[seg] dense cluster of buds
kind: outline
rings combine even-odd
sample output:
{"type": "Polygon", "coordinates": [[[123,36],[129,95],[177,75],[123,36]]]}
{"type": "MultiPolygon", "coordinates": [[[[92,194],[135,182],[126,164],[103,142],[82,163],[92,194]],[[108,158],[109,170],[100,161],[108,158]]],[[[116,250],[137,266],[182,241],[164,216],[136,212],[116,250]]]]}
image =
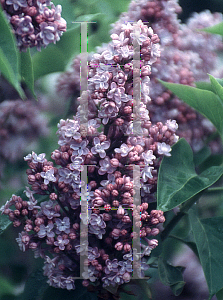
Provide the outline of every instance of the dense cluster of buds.
{"type": "Polygon", "coordinates": [[[66,21],[61,17],[61,13],[62,9],[61,5],[54,6],[54,4],[48,0],[1,0],[1,4],[4,11],[10,23],[11,24],[17,40],[17,44],[20,50],[24,51],[30,47],[36,47],[40,52],[41,47],[45,47],[51,43],[55,43],[59,40],[62,33],[66,31],[66,21]]]}
{"type": "MultiPolygon", "coordinates": [[[[198,30],[222,22],[222,15],[218,13],[213,14],[208,11],[194,14],[184,25],[177,17],[181,10],[177,0],[149,0],[145,1],[137,0],[130,3],[128,12],[122,14],[119,20],[113,25],[112,34],[121,34],[123,24],[128,24],[128,22],[136,22],[141,19],[146,24],[148,24],[160,38],[161,50],[161,55],[151,67],[151,73],[149,85],[151,101],[146,105],[150,112],[150,118],[153,123],[160,121],[164,123],[168,119],[175,119],[179,125],[178,136],[185,137],[195,151],[200,150],[204,144],[205,138],[215,131],[212,124],[206,119],[191,108],[175,97],[159,83],[157,79],[194,86],[194,81],[208,81],[207,73],[211,73],[213,76],[221,78],[222,74],[218,67],[217,56],[215,52],[223,48],[222,40],[220,36],[211,35],[205,32],[198,30]]],[[[59,79],[58,88],[65,96],[76,94],[80,86],[80,69],[77,64],[81,61],[81,56],[77,56],[74,61],[71,70],[67,72],[59,79]]],[[[213,151],[219,151],[219,144],[213,141],[211,147],[213,151]]],[[[103,46],[97,52],[103,53],[103,46]]]]}
{"type": "Polygon", "coordinates": [[[14,226],[23,228],[17,240],[22,251],[33,249],[37,257],[41,257],[45,260],[44,271],[50,285],[70,290],[75,288],[75,277],[82,276],[84,287],[96,281],[103,287],[119,285],[130,281],[135,268],[141,277],[148,266],[143,260],[159,244],[155,237],[159,232],[165,219],[162,211],[154,209],[152,202],[156,202],[157,180],[158,171],[162,156],[171,156],[171,147],[178,139],[175,133],[178,127],[175,120],[167,120],[164,124],[160,122],[152,124],[146,104],[150,101],[148,84],[151,66],[159,56],[159,39],[150,27],[139,21],[135,23],[123,24],[121,34],[111,34],[112,42],[99,54],[94,54],[89,64],[88,89],[82,93],[77,112],[73,119],[61,120],[58,125],[59,149],[53,151],[51,156],[57,167],[42,154],[38,155],[33,152],[25,157],[29,167],[27,171],[28,179],[31,189],[26,187],[26,198],[14,195],[1,209],[3,214],[8,215],[14,226]],[[141,86],[141,101],[137,102],[134,98],[135,89],[139,90],[141,86]],[[135,46],[140,52],[141,61],[134,60],[135,46]],[[83,261],[85,272],[81,272],[81,257],[86,254],[87,259],[83,261]],[[82,174],[87,167],[87,179],[83,180],[82,174]],[[85,214],[83,208],[87,202],[85,214]],[[140,187],[140,195],[136,193],[140,187]]]}
{"type": "Polygon", "coordinates": [[[47,120],[40,111],[39,106],[31,101],[27,101],[17,100],[13,101],[5,100],[0,105],[0,146],[1,144],[0,153],[0,164],[3,169],[3,162],[7,161],[12,162],[16,161],[22,155],[26,149],[27,152],[27,147],[31,145],[34,146],[33,143],[37,138],[41,136],[45,136],[48,134],[47,125],[47,120]]]}

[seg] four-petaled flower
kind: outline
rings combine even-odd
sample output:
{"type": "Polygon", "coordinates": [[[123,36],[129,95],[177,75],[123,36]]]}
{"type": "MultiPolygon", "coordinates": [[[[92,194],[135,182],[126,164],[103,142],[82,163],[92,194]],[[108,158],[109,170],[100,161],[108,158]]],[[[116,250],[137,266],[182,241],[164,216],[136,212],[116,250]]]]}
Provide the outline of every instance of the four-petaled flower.
{"type": "Polygon", "coordinates": [[[52,223],[50,223],[46,226],[43,224],[40,225],[40,229],[37,234],[39,236],[37,237],[44,238],[45,236],[50,237],[51,237],[51,238],[55,236],[55,234],[53,230],[54,226],[52,223]]]}
{"type": "Polygon", "coordinates": [[[93,141],[94,143],[94,147],[91,148],[91,152],[94,154],[99,154],[100,157],[103,158],[107,155],[106,154],[105,150],[109,148],[110,147],[110,143],[109,141],[105,141],[101,143],[100,142],[99,138],[97,137],[95,137],[93,141]]]}
{"type": "Polygon", "coordinates": [[[64,217],[63,220],[62,220],[58,218],[55,220],[56,228],[56,233],[59,234],[62,232],[66,232],[64,233],[69,234],[70,232],[70,219],[68,217],[64,217]]]}
{"type": "Polygon", "coordinates": [[[68,245],[69,241],[70,240],[66,238],[62,238],[64,237],[59,235],[57,238],[57,239],[54,243],[54,245],[59,247],[59,249],[63,251],[64,249],[65,251],[65,246],[68,245]]]}
{"type": "Polygon", "coordinates": [[[123,157],[127,156],[130,151],[134,148],[134,146],[128,147],[129,146],[123,143],[120,148],[115,148],[115,152],[118,153],[120,153],[122,157],[123,157]]]}
{"type": "Polygon", "coordinates": [[[104,175],[106,173],[110,174],[114,172],[116,168],[111,166],[110,159],[109,157],[105,157],[105,159],[104,160],[100,160],[99,162],[100,166],[100,170],[99,168],[98,172],[100,175],[104,175]]]}
{"type": "Polygon", "coordinates": [[[44,184],[48,185],[50,181],[53,182],[57,181],[56,180],[56,177],[54,175],[54,170],[53,168],[51,169],[46,172],[42,172],[40,173],[42,178],[44,178],[44,184]]]}

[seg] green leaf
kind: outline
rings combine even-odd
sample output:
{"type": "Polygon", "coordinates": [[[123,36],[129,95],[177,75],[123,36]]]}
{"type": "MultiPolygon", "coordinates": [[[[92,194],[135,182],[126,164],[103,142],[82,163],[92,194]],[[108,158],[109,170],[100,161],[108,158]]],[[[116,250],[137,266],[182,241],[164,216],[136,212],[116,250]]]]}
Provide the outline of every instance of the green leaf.
{"type": "Polygon", "coordinates": [[[189,86],[183,85],[181,84],[169,83],[159,80],[165,87],[173,92],[177,96],[186,103],[202,114],[211,121],[216,128],[223,139],[223,104],[217,95],[210,91],[196,88],[189,86]]]}
{"type": "Polygon", "coordinates": [[[183,238],[185,239],[172,235],[168,235],[170,236],[168,237],[176,240],[186,245],[195,253],[197,257],[199,257],[197,248],[195,242],[194,242],[187,238],[183,238]]]}
{"type": "Polygon", "coordinates": [[[120,295],[120,300],[145,300],[152,299],[151,291],[149,285],[146,280],[142,279],[137,279],[139,280],[132,280],[128,283],[122,286],[122,288],[127,292],[121,292],[120,295]]]}
{"type": "Polygon", "coordinates": [[[200,260],[206,279],[209,290],[210,298],[219,291],[223,288],[223,257],[222,253],[223,245],[223,217],[216,217],[205,219],[199,219],[194,210],[190,209],[189,212],[189,216],[191,227],[193,232],[199,255],[200,260]]]}
{"type": "Polygon", "coordinates": [[[114,285],[116,286],[110,285],[104,288],[106,289],[106,290],[115,295],[117,292],[119,285],[118,284],[114,285]]]}
{"type": "Polygon", "coordinates": [[[43,275],[43,269],[41,268],[37,270],[30,275],[26,283],[25,288],[23,293],[19,298],[19,300],[25,300],[29,299],[36,300],[41,300],[44,292],[49,286],[46,281],[47,281],[47,277],[43,275]]]}
{"type": "Polygon", "coordinates": [[[4,277],[1,274],[0,277],[0,287],[1,285],[0,292],[0,297],[2,297],[4,295],[10,295],[14,294],[14,288],[12,284],[4,277]]]}
{"type": "Polygon", "coordinates": [[[28,48],[27,52],[21,52],[21,78],[24,82],[35,98],[36,98],[36,96],[34,90],[34,77],[32,59],[30,54],[30,50],[28,48]]]}
{"type": "Polygon", "coordinates": [[[203,163],[206,159],[210,157],[211,153],[211,151],[209,147],[206,146],[204,147],[199,151],[195,153],[194,154],[194,162],[195,166],[198,166],[203,163]]]}
{"type": "Polygon", "coordinates": [[[223,289],[222,289],[216,294],[217,300],[223,300],[223,289]]]}
{"type": "Polygon", "coordinates": [[[36,80],[45,75],[47,75],[54,72],[60,72],[64,71],[66,65],[66,61],[64,57],[63,51],[59,49],[58,45],[49,45],[48,47],[44,49],[40,52],[38,52],[33,56],[33,60],[34,78],[36,80]]]}
{"type": "Polygon", "coordinates": [[[214,89],[215,93],[219,96],[222,101],[223,101],[223,88],[221,84],[220,84],[218,80],[211,75],[209,74],[210,81],[214,89]]]}
{"type": "Polygon", "coordinates": [[[159,210],[167,211],[172,209],[182,203],[191,198],[210,186],[214,183],[220,178],[223,173],[223,166],[213,166],[203,172],[198,176],[196,172],[193,160],[193,154],[192,150],[190,146],[185,139],[181,139],[172,147],[171,156],[169,157],[164,157],[161,163],[159,172],[158,176],[157,193],[157,205],[159,210]]]}
{"type": "Polygon", "coordinates": [[[203,29],[200,30],[203,31],[214,34],[218,34],[223,36],[223,22],[220,23],[213,26],[207,27],[203,29]]]}
{"type": "Polygon", "coordinates": [[[182,271],[183,273],[184,268],[179,266],[177,267],[173,266],[168,263],[161,257],[159,257],[158,266],[158,270],[161,282],[165,285],[168,286],[170,286],[176,297],[177,296],[182,292],[185,283],[183,280],[182,271]]]}
{"type": "Polygon", "coordinates": [[[215,93],[215,91],[213,87],[210,82],[197,81],[199,82],[195,82],[195,84],[198,89],[207,90],[212,92],[215,93]]]}
{"type": "Polygon", "coordinates": [[[13,223],[10,221],[8,216],[6,215],[0,215],[0,235],[5,231],[3,230],[7,229],[7,227],[11,224],[13,223]]]}
{"type": "Polygon", "coordinates": [[[171,289],[175,296],[179,296],[181,294],[184,287],[185,283],[184,281],[179,281],[179,282],[170,286],[171,289]]]}
{"type": "Polygon", "coordinates": [[[8,81],[17,91],[19,94],[21,98],[25,99],[25,95],[23,90],[22,89],[20,83],[20,76],[19,72],[20,66],[20,59],[19,52],[17,48],[15,38],[13,34],[10,26],[2,10],[1,5],[0,7],[0,29],[1,27],[0,34],[0,70],[2,74],[8,81]]]}

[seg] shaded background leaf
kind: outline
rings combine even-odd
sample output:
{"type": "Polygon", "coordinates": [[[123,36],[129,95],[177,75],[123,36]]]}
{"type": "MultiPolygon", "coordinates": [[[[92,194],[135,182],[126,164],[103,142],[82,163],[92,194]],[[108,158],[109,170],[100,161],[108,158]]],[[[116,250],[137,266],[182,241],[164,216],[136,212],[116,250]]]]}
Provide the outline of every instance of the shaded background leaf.
{"type": "Polygon", "coordinates": [[[195,240],[199,255],[200,260],[205,276],[209,290],[210,296],[211,297],[223,288],[223,249],[223,217],[218,217],[203,219],[199,219],[194,210],[190,209],[189,212],[189,217],[191,226],[195,240]]]}
{"type": "Polygon", "coordinates": [[[3,75],[9,82],[17,91],[21,97],[21,98],[25,98],[25,96],[24,92],[21,87],[20,82],[20,59],[19,52],[17,48],[15,39],[14,35],[13,35],[9,24],[2,10],[2,8],[0,5],[0,29],[1,27],[0,34],[0,70],[3,75]]]}
{"type": "Polygon", "coordinates": [[[4,232],[5,228],[6,230],[11,223],[12,225],[12,222],[10,221],[8,216],[6,215],[0,215],[0,235],[4,232]]]}
{"type": "Polygon", "coordinates": [[[21,77],[22,81],[26,84],[27,87],[35,98],[36,96],[35,97],[34,84],[34,79],[33,66],[32,59],[30,54],[30,50],[29,48],[26,52],[22,52],[20,53],[21,57],[21,77]]]}
{"type": "Polygon", "coordinates": [[[179,266],[176,267],[171,265],[161,257],[159,257],[158,264],[158,270],[161,282],[165,285],[170,286],[174,294],[174,295],[178,296],[182,291],[185,284],[184,280],[183,282],[183,277],[182,273],[184,269],[183,267],[179,267],[179,266]]]}
{"type": "Polygon", "coordinates": [[[142,279],[137,279],[139,280],[132,280],[127,284],[123,286],[124,290],[128,291],[132,293],[132,295],[125,293],[121,292],[120,295],[120,300],[147,300],[152,299],[152,297],[149,285],[146,280],[142,279]]]}

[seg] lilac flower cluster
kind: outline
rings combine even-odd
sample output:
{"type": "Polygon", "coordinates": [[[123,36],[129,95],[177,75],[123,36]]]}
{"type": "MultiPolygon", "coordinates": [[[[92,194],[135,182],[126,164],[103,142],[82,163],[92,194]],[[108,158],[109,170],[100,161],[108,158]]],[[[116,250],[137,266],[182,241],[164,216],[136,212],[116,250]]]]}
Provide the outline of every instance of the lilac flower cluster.
{"type": "Polygon", "coordinates": [[[17,160],[25,150],[25,148],[27,152],[27,147],[40,136],[45,136],[48,134],[47,125],[47,121],[45,117],[40,112],[40,108],[36,104],[31,101],[26,101],[18,100],[12,101],[4,100],[0,105],[0,162],[4,162],[6,161],[13,162],[17,160]]]}
{"type": "MultiPolygon", "coordinates": [[[[167,119],[175,119],[179,126],[178,135],[187,139],[195,151],[200,150],[204,144],[205,139],[215,130],[210,122],[191,108],[175,97],[158,82],[157,79],[194,86],[194,81],[208,81],[207,73],[211,73],[213,76],[221,78],[223,74],[219,67],[215,51],[222,50],[223,46],[222,41],[220,36],[213,35],[197,30],[222,22],[222,16],[219,12],[213,14],[208,11],[194,14],[187,22],[186,24],[182,24],[178,18],[178,15],[182,10],[177,0],[149,0],[145,1],[137,0],[130,3],[128,12],[122,14],[119,20],[113,25],[112,36],[119,36],[122,31],[123,25],[128,26],[129,22],[136,22],[141,19],[146,24],[148,23],[159,37],[161,46],[161,55],[151,67],[145,66],[141,67],[141,74],[151,74],[150,79],[142,88],[143,93],[150,90],[149,95],[152,101],[147,103],[147,108],[149,109],[151,122],[155,123],[160,121],[164,123],[167,119]]],[[[77,93],[80,86],[80,64],[81,56],[77,56],[73,62],[72,69],[60,77],[58,84],[58,90],[66,96],[77,93]]],[[[114,53],[114,47],[105,45],[98,49],[98,52],[104,55],[108,60],[114,53]]],[[[210,145],[213,151],[219,151],[220,144],[214,140],[210,145]]],[[[127,48],[123,47],[120,51],[122,51],[122,55],[126,55],[127,48]]]]}
{"type": "MultiPolygon", "coordinates": [[[[206,138],[215,131],[214,126],[202,116],[189,107],[168,91],[156,80],[159,79],[170,82],[185,84],[194,86],[194,81],[208,81],[207,73],[210,73],[217,77],[222,77],[222,70],[220,70],[216,52],[223,49],[223,44],[220,36],[213,35],[197,30],[210,26],[216,25],[222,21],[222,14],[218,13],[213,14],[208,11],[196,13],[188,20],[186,24],[181,23],[177,16],[182,10],[178,3],[178,0],[155,0],[143,1],[140,0],[131,2],[128,12],[122,14],[121,18],[113,25],[112,33],[119,33],[124,22],[141,20],[145,22],[149,22],[155,33],[159,35],[161,46],[161,56],[157,62],[153,64],[151,71],[151,80],[149,84],[151,90],[150,95],[152,101],[149,107],[150,113],[150,117],[153,122],[162,121],[169,119],[175,119],[179,126],[178,133],[180,137],[186,138],[196,152],[201,149],[206,138]]],[[[220,143],[213,142],[211,146],[213,151],[219,151],[220,147],[220,143]]]]}
{"type": "MultiPolygon", "coordinates": [[[[70,290],[75,288],[75,277],[79,277],[81,256],[86,252],[88,260],[84,262],[83,285],[87,286],[92,282],[98,280],[101,287],[120,285],[129,281],[133,272],[132,256],[136,265],[138,257],[149,256],[151,251],[159,244],[155,237],[159,232],[158,225],[166,221],[162,211],[152,209],[150,202],[156,202],[157,176],[162,156],[171,156],[171,147],[178,139],[175,133],[178,127],[175,120],[167,120],[164,124],[160,122],[152,124],[146,105],[150,100],[148,87],[150,68],[159,56],[159,38],[148,26],[139,21],[137,23],[124,25],[120,34],[113,34],[111,43],[99,54],[94,54],[89,64],[88,90],[81,95],[78,110],[73,119],[61,120],[58,126],[59,148],[52,152],[51,158],[55,161],[56,166],[45,158],[45,154],[38,155],[33,152],[24,158],[29,166],[27,173],[30,186],[25,192],[29,200],[14,195],[1,209],[3,214],[8,215],[14,226],[23,228],[17,240],[22,252],[33,248],[36,257],[41,256],[45,260],[44,273],[48,278],[48,283],[53,286],[70,290]],[[138,104],[133,97],[133,88],[132,83],[135,79],[142,84],[142,101],[138,104]],[[137,68],[133,70],[134,43],[139,45],[141,59],[137,68]],[[84,170],[84,165],[88,165],[88,185],[85,186],[81,175],[84,170]],[[138,237],[144,244],[136,240],[141,253],[135,253],[131,243],[138,237]],[[141,186],[141,199],[135,202],[134,196],[136,186],[141,186]],[[88,110],[88,124],[82,123],[81,118],[84,108],[88,110]],[[135,179],[133,164],[138,166],[141,175],[135,179]],[[86,200],[88,204],[88,213],[84,217],[82,208],[86,200]],[[80,226],[83,222],[89,231],[81,231],[80,226]],[[88,234],[88,241],[80,242],[88,234]],[[138,228],[138,232],[133,230],[133,223],[138,228]],[[83,104],[83,99],[87,98],[88,102],[83,104]]],[[[149,266],[143,261],[139,270],[141,275],[149,266]]]]}
{"type": "Polygon", "coordinates": [[[27,48],[32,47],[36,47],[39,52],[41,47],[45,47],[51,43],[56,43],[56,41],[59,41],[60,37],[66,30],[66,21],[61,17],[61,13],[62,9],[61,5],[54,6],[54,4],[48,0],[2,0],[1,2],[3,10],[5,13],[12,27],[17,40],[17,45],[21,51],[26,51],[27,48]]]}

